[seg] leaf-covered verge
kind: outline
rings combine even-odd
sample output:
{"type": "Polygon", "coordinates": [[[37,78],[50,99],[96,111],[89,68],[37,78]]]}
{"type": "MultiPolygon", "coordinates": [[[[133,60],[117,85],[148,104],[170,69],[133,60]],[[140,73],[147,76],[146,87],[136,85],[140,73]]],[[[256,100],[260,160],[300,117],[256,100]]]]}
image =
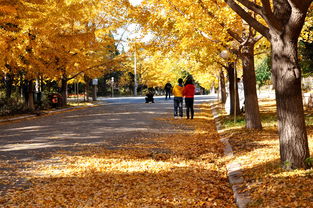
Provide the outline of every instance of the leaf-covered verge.
{"type": "Polygon", "coordinates": [[[110,149],[99,146],[89,146],[78,152],[60,152],[51,158],[50,163],[44,162],[40,164],[29,164],[38,168],[28,173],[30,187],[27,189],[13,189],[7,195],[2,197],[0,201],[1,206],[10,207],[137,207],[235,207],[232,191],[228,183],[225,167],[225,158],[223,158],[223,145],[220,141],[208,105],[201,105],[201,113],[197,111],[195,120],[175,120],[171,118],[159,118],[160,122],[169,122],[174,123],[177,129],[191,130],[187,133],[163,134],[157,137],[135,139],[131,144],[125,144],[116,149],[110,149]],[[53,163],[51,161],[59,161],[53,163]]]}
{"type": "MultiPolygon", "coordinates": [[[[312,184],[313,174],[313,169],[303,170],[284,170],[280,162],[279,147],[276,111],[276,104],[274,100],[260,100],[260,111],[262,120],[263,130],[259,131],[246,129],[243,117],[241,116],[237,118],[237,124],[231,117],[224,115],[222,105],[218,105],[219,113],[222,115],[221,120],[224,126],[222,136],[228,138],[234,150],[234,160],[242,165],[244,178],[247,183],[247,188],[251,194],[252,201],[248,207],[313,207],[313,188],[312,184]]],[[[313,112],[309,110],[305,111],[310,150],[312,155],[313,150],[313,112]]],[[[308,158],[308,162],[312,161],[308,158]]]]}

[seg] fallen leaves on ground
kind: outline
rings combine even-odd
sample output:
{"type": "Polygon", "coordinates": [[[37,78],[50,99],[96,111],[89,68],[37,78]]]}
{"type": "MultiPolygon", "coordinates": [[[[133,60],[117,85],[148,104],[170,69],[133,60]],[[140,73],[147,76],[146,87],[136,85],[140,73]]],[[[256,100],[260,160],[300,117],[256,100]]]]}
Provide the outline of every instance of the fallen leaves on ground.
{"type": "Polygon", "coordinates": [[[189,133],[161,134],[157,137],[145,138],[137,138],[135,142],[122,145],[117,149],[109,149],[99,146],[90,146],[77,153],[69,152],[61,152],[55,155],[59,163],[51,163],[31,164],[38,167],[29,175],[29,180],[32,184],[29,189],[13,190],[0,200],[1,204],[7,207],[129,207],[221,207],[235,207],[232,191],[228,183],[225,167],[225,163],[221,159],[223,155],[223,144],[219,140],[212,117],[207,104],[199,106],[201,113],[197,113],[195,120],[179,120],[159,118],[160,122],[170,122],[178,129],[188,129],[189,133]]]}
{"type": "MultiPolygon", "coordinates": [[[[245,129],[244,126],[239,126],[228,127],[224,129],[222,136],[228,138],[233,148],[235,157],[232,159],[241,164],[243,168],[243,175],[247,183],[248,189],[251,194],[252,201],[248,207],[266,207],[270,208],[277,207],[295,207],[300,208],[313,207],[313,188],[312,184],[313,174],[313,169],[305,170],[295,170],[289,171],[282,169],[280,162],[278,133],[276,122],[276,111],[275,101],[271,100],[263,100],[259,103],[260,107],[263,129],[261,131],[245,129]]],[[[310,152],[313,152],[313,133],[311,124],[307,124],[308,135],[309,139],[310,152]]],[[[312,118],[312,115],[308,117],[307,119],[312,118]]],[[[222,106],[219,106],[221,111],[222,106]]]]}

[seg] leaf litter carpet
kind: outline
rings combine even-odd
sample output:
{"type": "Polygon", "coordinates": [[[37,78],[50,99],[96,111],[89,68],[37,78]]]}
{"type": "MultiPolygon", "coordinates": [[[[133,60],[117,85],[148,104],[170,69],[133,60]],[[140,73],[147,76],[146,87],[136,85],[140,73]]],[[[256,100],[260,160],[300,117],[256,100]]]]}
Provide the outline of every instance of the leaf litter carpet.
{"type": "Polygon", "coordinates": [[[78,152],[59,151],[50,159],[60,161],[56,164],[43,162],[29,165],[35,167],[27,176],[27,181],[30,185],[27,189],[23,188],[13,189],[0,199],[0,207],[108,207],[112,208],[117,207],[197,207],[235,207],[232,191],[228,183],[225,166],[226,160],[223,155],[223,145],[219,140],[208,104],[196,106],[201,109],[194,120],[175,120],[171,118],[158,118],[159,122],[170,122],[177,128],[190,128],[195,129],[188,133],[163,134],[156,138],[137,138],[131,143],[122,145],[116,149],[109,149],[102,146],[92,145],[83,148],[78,152]]]}

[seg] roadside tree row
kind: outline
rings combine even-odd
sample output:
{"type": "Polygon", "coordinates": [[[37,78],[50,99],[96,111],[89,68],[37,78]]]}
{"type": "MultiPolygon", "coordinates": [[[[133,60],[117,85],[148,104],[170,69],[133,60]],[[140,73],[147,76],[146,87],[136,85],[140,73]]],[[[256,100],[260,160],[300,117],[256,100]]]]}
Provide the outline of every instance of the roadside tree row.
{"type": "MultiPolygon", "coordinates": [[[[304,117],[301,85],[302,71],[300,67],[298,44],[300,43],[309,47],[312,41],[312,0],[303,1],[297,0],[263,0],[259,1],[239,0],[201,0],[197,1],[179,0],[145,0],[142,4],[134,9],[133,18],[146,29],[142,30],[153,37],[150,42],[144,43],[145,49],[152,52],[161,51],[162,55],[178,57],[187,61],[190,65],[186,64],[183,68],[198,77],[207,73],[218,78],[224,83],[223,79],[225,71],[228,79],[231,102],[231,114],[239,114],[238,94],[236,90],[236,73],[242,73],[243,79],[246,111],[245,115],[247,128],[256,129],[262,129],[257,96],[255,66],[254,60],[256,54],[267,53],[271,56],[271,77],[276,96],[281,159],[282,164],[289,168],[305,168],[309,166],[305,161],[310,157],[304,117]],[[240,66],[241,70],[234,70],[240,66]]],[[[303,60],[304,67],[310,71],[307,61],[303,60]]],[[[307,59],[302,55],[301,59],[307,59]]]]}

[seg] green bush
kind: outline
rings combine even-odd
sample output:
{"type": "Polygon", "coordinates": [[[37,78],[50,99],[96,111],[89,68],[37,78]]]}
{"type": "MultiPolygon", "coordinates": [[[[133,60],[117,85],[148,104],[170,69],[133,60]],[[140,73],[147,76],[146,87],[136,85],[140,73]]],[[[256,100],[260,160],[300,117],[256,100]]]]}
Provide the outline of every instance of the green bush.
{"type": "Polygon", "coordinates": [[[260,64],[259,63],[256,67],[256,80],[259,87],[259,88],[266,84],[271,78],[271,58],[268,56],[264,58],[263,59],[260,64]]]}
{"type": "Polygon", "coordinates": [[[17,99],[11,98],[8,99],[2,98],[0,100],[0,116],[4,116],[17,114],[30,112],[30,111],[26,106],[25,104],[17,101],[15,100],[17,99]]]}

